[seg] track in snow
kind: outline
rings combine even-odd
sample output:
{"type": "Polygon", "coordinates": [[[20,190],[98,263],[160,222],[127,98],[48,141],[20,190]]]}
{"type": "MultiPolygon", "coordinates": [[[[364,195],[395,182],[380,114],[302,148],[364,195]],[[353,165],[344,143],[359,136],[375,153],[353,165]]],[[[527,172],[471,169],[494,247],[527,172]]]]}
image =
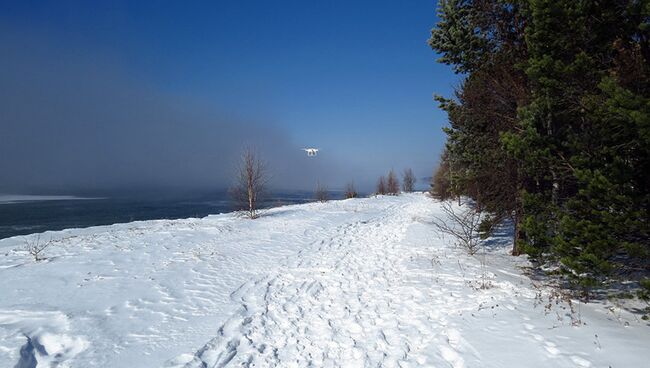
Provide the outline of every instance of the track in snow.
{"type": "MultiPolygon", "coordinates": [[[[186,354],[169,362],[169,366],[188,367],[416,367],[421,366],[461,368],[466,367],[550,366],[567,367],[617,366],[617,358],[603,352],[603,345],[594,344],[593,336],[612,328],[625,329],[624,325],[616,322],[609,326],[573,326],[574,318],[560,302],[550,314],[538,305],[540,292],[545,298],[550,291],[535,289],[514,265],[526,263],[524,259],[507,256],[508,239],[500,239],[505,248],[493,249],[490,253],[472,257],[451,246],[449,239],[440,238],[426,218],[440,214],[438,205],[414,196],[365,220],[343,225],[333,233],[314,234],[314,247],[299,254],[274,273],[243,285],[230,296],[241,306],[218,330],[217,336],[192,355],[186,354]],[[485,278],[490,286],[486,291],[478,287],[485,278]],[[484,276],[481,257],[488,263],[484,276]]],[[[634,343],[613,340],[610,352],[622,350],[632,356],[650,358],[640,339],[632,337],[634,343]]],[[[585,307],[585,318],[594,307],[585,307]]],[[[646,337],[650,335],[647,330],[639,330],[646,337]]]]}
{"type": "MultiPolygon", "coordinates": [[[[243,286],[231,296],[241,302],[241,309],[219,329],[219,335],[200,349],[186,367],[221,367],[230,364],[237,367],[242,363],[251,366],[336,366],[340,362],[356,363],[371,362],[374,366],[394,363],[416,353],[411,351],[418,342],[399,332],[407,321],[400,321],[396,318],[401,312],[404,287],[392,281],[400,279],[400,241],[404,236],[408,222],[403,217],[408,216],[407,205],[389,207],[381,216],[345,225],[325,239],[316,240],[315,252],[301,253],[276,273],[243,286]]],[[[419,335],[430,333],[414,326],[407,326],[419,335]]]]}

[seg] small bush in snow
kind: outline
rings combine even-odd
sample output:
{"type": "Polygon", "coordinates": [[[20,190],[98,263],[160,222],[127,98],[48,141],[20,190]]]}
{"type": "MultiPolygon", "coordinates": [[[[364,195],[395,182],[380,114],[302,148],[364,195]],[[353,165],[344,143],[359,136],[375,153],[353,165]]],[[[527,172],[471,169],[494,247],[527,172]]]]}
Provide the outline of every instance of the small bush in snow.
{"type": "Polygon", "coordinates": [[[51,245],[51,240],[45,243],[41,243],[40,238],[40,234],[38,234],[36,238],[31,241],[26,240],[26,244],[25,248],[29,254],[33,257],[36,262],[38,262],[46,258],[42,254],[45,249],[51,245]]]}
{"type": "Polygon", "coordinates": [[[324,186],[319,182],[316,189],[315,193],[315,197],[317,201],[322,202],[327,202],[329,198],[329,195],[326,187],[324,186]]]}
{"type": "Polygon", "coordinates": [[[346,186],[345,191],[345,197],[346,199],[359,197],[358,196],[358,194],[356,190],[353,182],[349,182],[346,186]]]}
{"type": "Polygon", "coordinates": [[[435,216],[432,221],[435,226],[443,233],[451,236],[455,239],[457,244],[466,250],[471,255],[475,254],[479,249],[480,241],[480,226],[482,219],[481,212],[475,208],[467,206],[455,209],[451,202],[446,201],[441,204],[443,212],[445,216],[441,218],[435,216]]]}

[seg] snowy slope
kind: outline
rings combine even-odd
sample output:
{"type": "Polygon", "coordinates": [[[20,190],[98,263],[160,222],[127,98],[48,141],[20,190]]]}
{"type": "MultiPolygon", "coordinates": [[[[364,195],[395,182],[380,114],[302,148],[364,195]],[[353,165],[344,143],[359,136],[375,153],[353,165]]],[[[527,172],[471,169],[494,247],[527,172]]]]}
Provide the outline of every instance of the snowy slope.
{"type": "Polygon", "coordinates": [[[227,214],[198,219],[151,221],[46,233],[40,237],[53,243],[45,252],[48,259],[37,263],[22,249],[31,236],[0,239],[0,367],[56,366],[61,367],[163,367],[278,366],[285,367],[321,366],[546,367],[641,367],[650,362],[650,327],[631,313],[599,304],[575,304],[573,314],[565,301],[545,306],[552,291],[522,275],[523,257],[509,257],[497,238],[490,240],[488,253],[470,257],[451,245],[452,240],[441,238],[427,219],[441,212],[438,204],[421,194],[289,206],[273,209],[254,222],[227,214]]]}

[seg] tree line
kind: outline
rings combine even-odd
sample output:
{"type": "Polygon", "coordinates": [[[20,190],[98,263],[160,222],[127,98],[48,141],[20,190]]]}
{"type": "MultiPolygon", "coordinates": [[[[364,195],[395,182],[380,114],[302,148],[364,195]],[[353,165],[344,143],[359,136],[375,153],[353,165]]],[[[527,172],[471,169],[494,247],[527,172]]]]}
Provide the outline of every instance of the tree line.
{"type": "Polygon", "coordinates": [[[399,195],[402,191],[406,193],[413,192],[416,180],[414,173],[409,167],[403,171],[401,190],[400,189],[400,182],[397,175],[393,169],[390,170],[387,176],[382,175],[378,178],[375,195],[399,195]]]}
{"type": "MultiPolygon", "coordinates": [[[[233,183],[229,190],[233,205],[238,212],[251,219],[259,218],[261,206],[266,196],[270,177],[266,162],[254,148],[247,147],[242,152],[233,183]]],[[[387,177],[381,176],[378,181],[376,195],[400,195],[400,184],[395,171],[391,169],[387,177]]],[[[402,191],[407,192],[413,192],[416,178],[412,170],[408,167],[403,173],[402,191]]],[[[325,185],[318,181],[314,194],[314,199],[320,202],[325,202],[329,200],[329,191],[325,185]]],[[[350,181],[345,186],[343,194],[345,199],[357,198],[359,194],[356,189],[354,182],[350,181]]]]}
{"type": "Polygon", "coordinates": [[[453,96],[436,96],[440,107],[448,114],[447,141],[440,165],[433,178],[434,193],[442,199],[467,195],[488,215],[484,220],[486,227],[509,218],[514,223],[513,254],[526,253],[539,264],[553,264],[575,285],[588,290],[615,279],[636,280],[646,287],[645,297],[650,290],[650,232],[649,219],[650,197],[650,0],[575,1],[564,0],[439,0],[438,23],[432,31],[429,46],[442,56],[438,60],[465,77],[453,96]]]}

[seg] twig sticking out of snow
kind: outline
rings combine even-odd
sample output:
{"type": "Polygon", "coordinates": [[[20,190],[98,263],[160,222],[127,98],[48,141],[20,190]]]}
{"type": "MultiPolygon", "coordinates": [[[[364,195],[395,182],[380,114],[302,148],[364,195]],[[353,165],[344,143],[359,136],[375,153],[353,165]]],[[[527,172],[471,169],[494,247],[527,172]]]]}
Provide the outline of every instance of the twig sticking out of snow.
{"type": "Polygon", "coordinates": [[[43,251],[52,244],[51,238],[49,242],[41,243],[40,240],[40,234],[38,234],[36,238],[30,242],[31,241],[25,240],[26,244],[25,248],[29,254],[33,256],[35,261],[38,262],[46,258],[41,255],[43,251]]]}
{"type": "Polygon", "coordinates": [[[469,206],[456,210],[450,202],[442,202],[442,209],[446,218],[433,217],[432,222],[437,229],[443,233],[451,236],[456,239],[456,243],[465,249],[470,255],[474,255],[479,249],[480,238],[479,233],[479,228],[481,221],[481,213],[476,209],[469,206]]]}

